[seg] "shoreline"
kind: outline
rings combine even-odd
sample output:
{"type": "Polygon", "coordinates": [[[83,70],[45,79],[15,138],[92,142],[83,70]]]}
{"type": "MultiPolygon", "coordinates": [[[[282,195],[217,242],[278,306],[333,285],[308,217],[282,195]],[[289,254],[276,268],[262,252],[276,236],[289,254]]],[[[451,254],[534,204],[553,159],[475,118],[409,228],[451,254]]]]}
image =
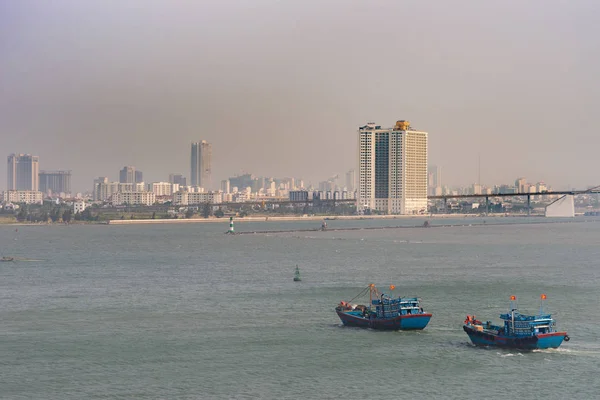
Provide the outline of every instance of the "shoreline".
{"type": "MultiPolygon", "coordinates": [[[[276,216],[234,217],[234,223],[251,222],[278,222],[321,221],[350,220],[393,220],[398,219],[402,220],[415,219],[449,219],[472,218],[526,218],[529,216],[523,215],[492,215],[484,216],[468,214],[435,214],[431,215],[382,215],[360,216],[355,215],[349,216],[276,216]]],[[[210,223],[228,223],[229,218],[225,217],[219,218],[213,217],[211,218],[171,219],[150,219],[116,220],[111,220],[104,222],[104,224],[113,225],[154,224],[163,224],[210,223]]],[[[539,218],[545,216],[539,215],[533,215],[528,218],[539,218]]]]}
{"type": "MultiPolygon", "coordinates": [[[[462,219],[483,220],[486,218],[495,219],[521,219],[525,218],[539,220],[538,222],[548,219],[543,215],[529,215],[531,216],[516,214],[512,215],[508,214],[492,214],[487,216],[471,214],[433,214],[429,215],[378,215],[360,216],[356,215],[340,216],[333,215],[325,216],[257,216],[233,217],[236,224],[242,223],[259,222],[294,222],[309,221],[316,222],[341,220],[352,221],[387,220],[422,220],[420,221],[449,219],[458,220],[462,219]]],[[[83,225],[130,225],[173,224],[216,223],[224,224],[229,224],[229,217],[216,218],[215,216],[208,218],[174,219],[136,219],[96,221],[73,221],[67,224],[63,223],[41,223],[21,222],[1,223],[0,227],[5,226],[10,226],[14,227],[23,226],[60,226],[83,225]]],[[[582,214],[576,214],[574,218],[549,218],[548,222],[558,222],[557,219],[561,222],[578,222],[575,218],[585,216],[582,214]]]]}

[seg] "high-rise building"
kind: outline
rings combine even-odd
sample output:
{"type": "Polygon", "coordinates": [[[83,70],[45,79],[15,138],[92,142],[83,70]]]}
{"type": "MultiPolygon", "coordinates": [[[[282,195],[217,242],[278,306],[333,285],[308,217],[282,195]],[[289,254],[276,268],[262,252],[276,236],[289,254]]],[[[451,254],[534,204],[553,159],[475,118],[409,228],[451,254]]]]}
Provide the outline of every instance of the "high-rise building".
{"type": "Polygon", "coordinates": [[[428,170],[428,187],[430,188],[434,188],[441,187],[442,185],[442,178],[441,167],[439,167],[435,165],[429,165],[428,170]]]}
{"type": "Polygon", "coordinates": [[[136,171],[135,167],[131,166],[125,166],[121,171],[120,169],[119,178],[119,182],[122,183],[135,183],[135,175],[136,171]]]}
{"type": "Polygon", "coordinates": [[[346,185],[347,191],[352,192],[354,192],[356,183],[356,174],[354,169],[350,169],[346,174],[346,185]]]}
{"type": "Polygon", "coordinates": [[[108,179],[107,177],[100,177],[96,179],[94,179],[93,196],[93,200],[95,201],[99,200],[103,200],[108,197],[107,191],[108,179]]]}
{"type": "Polygon", "coordinates": [[[143,176],[143,172],[138,170],[136,170],[135,173],[135,182],[133,183],[143,183],[144,181],[143,176]]]}
{"type": "Polygon", "coordinates": [[[63,193],[71,193],[71,171],[41,171],[39,174],[39,190],[45,194],[49,191],[54,194],[63,193]]]}
{"type": "Polygon", "coordinates": [[[38,191],[39,185],[39,157],[28,154],[12,154],[8,156],[7,179],[8,190],[27,190],[38,191]]]}
{"type": "Polygon", "coordinates": [[[191,148],[191,186],[198,186],[210,190],[212,185],[211,182],[211,169],[212,145],[204,140],[203,141],[192,143],[191,148]]]}
{"type": "Polygon", "coordinates": [[[139,183],[143,182],[143,175],[142,171],[137,170],[135,166],[126,166],[120,170],[119,177],[119,183],[139,183]]]}
{"type": "Polygon", "coordinates": [[[515,187],[517,191],[517,193],[527,193],[528,191],[527,181],[526,178],[519,178],[515,180],[515,187]]]}
{"type": "Polygon", "coordinates": [[[186,178],[181,174],[176,173],[172,173],[170,174],[169,175],[169,183],[173,184],[177,184],[181,186],[181,187],[186,186],[187,186],[186,182],[186,178]]]}
{"type": "Polygon", "coordinates": [[[221,181],[221,191],[226,194],[230,193],[231,188],[229,179],[227,179],[221,181]]]}
{"type": "Polygon", "coordinates": [[[358,156],[359,178],[357,198],[357,205],[359,212],[368,209],[375,210],[391,214],[411,214],[427,212],[427,162],[428,136],[427,132],[414,130],[407,121],[400,120],[393,128],[384,128],[374,123],[370,123],[358,129],[359,152],[358,156]]]}

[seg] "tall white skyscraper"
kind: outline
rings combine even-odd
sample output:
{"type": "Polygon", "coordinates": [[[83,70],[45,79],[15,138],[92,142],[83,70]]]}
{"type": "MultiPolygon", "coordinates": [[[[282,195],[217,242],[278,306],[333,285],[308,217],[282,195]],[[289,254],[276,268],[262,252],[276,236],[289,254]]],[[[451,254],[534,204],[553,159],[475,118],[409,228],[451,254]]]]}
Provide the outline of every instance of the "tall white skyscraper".
{"type": "Polygon", "coordinates": [[[428,133],[412,129],[408,121],[401,120],[397,122],[393,128],[384,128],[374,123],[370,123],[358,129],[358,168],[359,172],[357,200],[357,206],[360,212],[366,209],[375,210],[390,214],[415,214],[427,211],[427,174],[428,133]]]}
{"type": "Polygon", "coordinates": [[[212,145],[204,140],[203,141],[192,143],[191,150],[191,176],[190,174],[191,181],[190,186],[198,186],[208,190],[212,189],[211,180],[211,169],[212,145]]]}

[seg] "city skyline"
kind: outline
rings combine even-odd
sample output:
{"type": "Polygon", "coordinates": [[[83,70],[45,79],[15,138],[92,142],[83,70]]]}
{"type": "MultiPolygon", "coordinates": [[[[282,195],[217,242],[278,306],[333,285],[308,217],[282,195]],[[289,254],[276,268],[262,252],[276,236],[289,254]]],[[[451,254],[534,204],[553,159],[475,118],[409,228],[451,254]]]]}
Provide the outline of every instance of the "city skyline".
{"type": "MultiPolygon", "coordinates": [[[[121,165],[135,165],[145,172],[148,181],[166,180],[170,171],[189,172],[189,144],[201,137],[214,145],[213,186],[226,177],[245,170],[261,175],[301,176],[312,182],[349,170],[354,166],[354,129],[366,120],[390,121],[400,114],[430,131],[429,161],[444,168],[444,182],[451,186],[465,186],[477,181],[480,170],[482,183],[509,182],[521,174],[535,181],[553,182],[555,188],[583,187],[598,183],[593,163],[598,138],[590,135],[596,125],[594,111],[600,104],[595,77],[600,61],[596,48],[600,39],[593,16],[600,7],[599,3],[545,3],[541,14],[538,2],[525,3],[512,0],[499,3],[437,2],[427,4],[383,1],[376,7],[360,2],[329,3],[256,1],[254,5],[228,6],[216,1],[171,4],[155,2],[152,7],[127,7],[100,1],[58,2],[4,2],[0,18],[0,53],[3,60],[3,89],[0,95],[0,139],[6,152],[38,154],[44,161],[43,169],[72,169],[72,190],[88,190],[90,181],[121,165]],[[366,58],[388,57],[380,68],[369,69],[354,61],[360,53],[366,58]],[[422,28],[418,34],[396,29],[399,15],[409,16],[411,23],[422,28]],[[364,20],[380,21],[381,29],[362,29],[364,20]]],[[[0,188],[7,188],[6,174],[1,174],[0,188]]]]}
{"type": "MultiPolygon", "coordinates": [[[[54,194],[61,192],[74,194],[79,192],[93,194],[99,179],[106,182],[129,183],[135,184],[140,183],[147,184],[168,182],[177,184],[183,187],[188,186],[199,186],[189,184],[185,175],[178,173],[163,174],[168,179],[143,180],[143,173],[134,166],[125,166],[118,172],[119,179],[115,180],[106,176],[94,177],[92,187],[81,190],[71,190],[71,179],[72,171],[59,170],[55,171],[40,170],[40,157],[29,154],[12,154],[8,156],[8,170],[9,180],[11,175],[10,166],[12,157],[22,157],[34,160],[32,168],[38,171],[37,178],[38,189],[44,191],[52,187],[60,187],[67,190],[52,190],[54,194]],[[47,180],[44,185],[41,180],[47,180]]],[[[519,176],[514,180],[510,179],[508,181],[479,183],[475,181],[466,185],[450,185],[442,181],[442,168],[436,165],[428,164],[426,168],[428,195],[459,194],[478,193],[478,190],[488,189],[491,193],[496,189],[511,191],[513,187],[516,192],[526,193],[532,187],[552,188],[554,190],[584,190],[598,185],[591,184],[580,187],[567,187],[561,188],[556,185],[548,184],[543,180],[529,179],[525,177],[519,176]],[[524,192],[523,188],[528,188],[524,192]]],[[[315,182],[310,182],[300,178],[306,188],[311,188],[326,191],[320,187],[325,184],[353,191],[357,189],[353,184],[357,184],[356,177],[356,170],[352,168],[346,172],[345,177],[338,174],[328,178],[322,177],[315,182]]],[[[223,186],[223,182],[243,176],[259,176],[243,172],[232,174],[211,190],[220,190],[223,186]]],[[[273,179],[277,181],[297,178],[292,178],[270,174],[260,179],[273,179]]],[[[32,177],[32,185],[36,185],[36,180],[32,177]]],[[[8,188],[0,190],[13,190],[8,188]]],[[[13,173],[18,170],[14,169],[13,173]]]]}

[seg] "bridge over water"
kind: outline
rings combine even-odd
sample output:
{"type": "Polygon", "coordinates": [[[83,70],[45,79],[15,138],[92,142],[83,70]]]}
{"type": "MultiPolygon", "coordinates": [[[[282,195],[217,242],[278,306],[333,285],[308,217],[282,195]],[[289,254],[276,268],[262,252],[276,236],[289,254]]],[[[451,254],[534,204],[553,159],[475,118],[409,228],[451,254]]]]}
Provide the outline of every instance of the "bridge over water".
{"type": "MultiPolygon", "coordinates": [[[[482,194],[450,195],[428,196],[428,200],[443,200],[445,209],[447,210],[447,201],[450,199],[477,199],[475,198],[485,199],[486,203],[486,215],[489,211],[489,198],[504,198],[525,197],[527,201],[527,214],[531,215],[531,198],[542,196],[559,196],[559,198],[569,195],[578,195],[600,193],[600,185],[586,190],[554,191],[549,191],[522,193],[504,193],[482,194]]],[[[263,209],[268,206],[284,206],[288,205],[307,206],[333,206],[345,204],[351,205],[356,203],[356,199],[314,199],[291,201],[293,200],[272,200],[264,199],[264,200],[240,202],[222,203],[220,205],[237,207],[246,206],[262,208],[263,209]]]]}

